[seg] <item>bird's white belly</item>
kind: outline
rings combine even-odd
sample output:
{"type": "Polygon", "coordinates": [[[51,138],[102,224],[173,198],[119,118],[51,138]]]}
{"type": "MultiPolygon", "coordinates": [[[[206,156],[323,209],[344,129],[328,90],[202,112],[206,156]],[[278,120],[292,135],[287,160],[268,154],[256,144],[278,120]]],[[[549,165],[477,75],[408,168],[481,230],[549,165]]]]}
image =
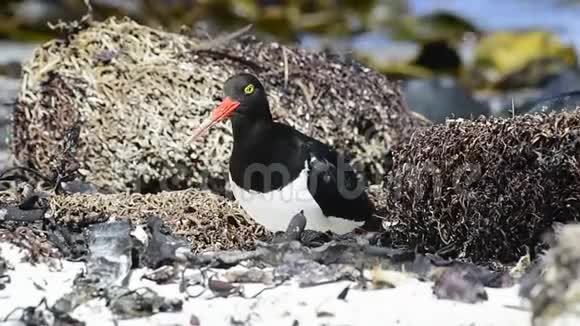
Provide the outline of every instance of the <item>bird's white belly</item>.
{"type": "Polygon", "coordinates": [[[284,187],[267,193],[246,190],[234,183],[230,174],[230,185],[234,196],[244,210],[258,223],[262,225],[267,229],[273,232],[286,230],[292,218],[302,210],[306,219],[306,229],[314,230],[324,232],[329,230],[339,234],[343,234],[351,231],[355,228],[360,226],[365,222],[358,222],[324,215],[321,209],[312,196],[307,187],[307,180],[308,172],[305,168],[296,179],[284,187]]]}

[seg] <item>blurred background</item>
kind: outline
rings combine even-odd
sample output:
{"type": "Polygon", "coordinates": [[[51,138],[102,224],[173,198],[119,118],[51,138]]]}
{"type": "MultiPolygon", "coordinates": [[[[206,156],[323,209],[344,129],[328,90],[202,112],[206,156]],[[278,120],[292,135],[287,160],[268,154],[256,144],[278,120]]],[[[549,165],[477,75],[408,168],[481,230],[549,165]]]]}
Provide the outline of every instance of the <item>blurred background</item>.
{"type": "MultiPolygon", "coordinates": [[[[551,110],[573,110],[580,101],[580,74],[577,63],[577,51],[580,46],[580,0],[293,0],[91,0],[95,18],[102,19],[112,15],[129,16],[141,23],[177,32],[184,26],[212,35],[235,30],[251,24],[259,37],[318,50],[325,49],[348,54],[400,81],[409,107],[437,123],[443,123],[446,117],[476,117],[483,114],[502,116],[551,110]]],[[[28,57],[35,46],[55,36],[48,27],[47,22],[78,19],[88,11],[84,0],[0,0],[0,136],[5,137],[12,103],[19,87],[20,63],[28,57]]]]}

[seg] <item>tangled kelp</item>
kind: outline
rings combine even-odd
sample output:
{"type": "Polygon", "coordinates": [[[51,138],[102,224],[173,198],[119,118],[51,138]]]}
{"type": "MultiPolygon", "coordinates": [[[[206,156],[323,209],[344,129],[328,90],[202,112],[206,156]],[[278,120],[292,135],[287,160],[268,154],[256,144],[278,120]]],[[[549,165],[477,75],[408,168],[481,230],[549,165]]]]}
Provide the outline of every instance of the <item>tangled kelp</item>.
{"type": "Polygon", "coordinates": [[[385,170],[385,157],[393,145],[406,139],[413,128],[425,122],[405,109],[397,85],[382,75],[356,62],[327,53],[316,53],[271,42],[262,42],[251,36],[230,37],[220,41],[164,32],[140,25],[128,19],[110,18],[103,22],[85,20],[68,27],[65,37],[48,42],[35,51],[33,59],[23,66],[23,85],[14,116],[14,154],[18,162],[46,172],[59,149],[60,142],[67,129],[79,123],[82,129],[77,159],[86,180],[111,191],[153,192],[162,189],[179,189],[208,186],[221,192],[227,179],[225,174],[232,136],[227,123],[216,126],[203,142],[189,143],[191,132],[221,99],[223,81],[233,73],[244,70],[257,74],[267,87],[274,117],[350,153],[367,179],[380,180],[385,170]]]}
{"type": "Polygon", "coordinates": [[[385,204],[381,213],[389,218],[391,226],[389,233],[394,242],[415,245],[429,252],[438,251],[479,261],[513,262],[530,250],[533,255],[542,244],[541,235],[552,227],[553,223],[580,220],[580,111],[520,116],[512,119],[483,118],[473,121],[455,121],[419,130],[410,142],[395,151],[393,169],[385,179],[385,204]]]}
{"type": "Polygon", "coordinates": [[[168,227],[173,234],[186,237],[191,243],[193,251],[228,249],[248,249],[253,248],[255,240],[264,237],[268,237],[269,233],[252,221],[234,201],[208,191],[185,190],[181,191],[162,192],[157,194],[97,194],[93,193],[58,195],[51,196],[49,203],[49,214],[60,224],[79,224],[83,225],[97,223],[104,219],[115,218],[123,218],[130,219],[133,224],[145,224],[149,216],[158,216],[168,227]]]}

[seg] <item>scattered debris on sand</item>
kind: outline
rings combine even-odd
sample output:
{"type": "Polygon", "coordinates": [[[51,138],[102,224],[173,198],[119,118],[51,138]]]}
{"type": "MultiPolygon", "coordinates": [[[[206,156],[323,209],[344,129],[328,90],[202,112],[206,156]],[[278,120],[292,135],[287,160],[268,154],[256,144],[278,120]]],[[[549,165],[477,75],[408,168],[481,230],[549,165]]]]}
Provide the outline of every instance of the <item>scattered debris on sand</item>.
{"type": "MultiPolygon", "coordinates": [[[[178,266],[174,277],[163,281],[150,280],[145,276],[173,268],[170,264],[158,270],[143,268],[132,269],[125,286],[113,286],[103,291],[94,291],[89,299],[70,311],[66,306],[68,295],[83,279],[84,263],[64,261],[60,267],[49,270],[41,266],[33,266],[19,261],[21,254],[11,246],[0,242],[0,246],[15,269],[9,273],[13,280],[0,295],[12,298],[5,304],[0,305],[0,317],[10,324],[23,324],[33,316],[37,318],[36,325],[51,325],[55,319],[61,320],[61,325],[160,325],[213,325],[218,326],[241,325],[311,325],[323,323],[327,325],[368,325],[380,318],[385,324],[424,325],[428,324],[447,325],[502,325],[529,326],[530,312],[523,306],[521,310],[516,286],[500,288],[486,288],[490,300],[473,303],[468,303],[432,297],[432,281],[422,281],[412,276],[391,276],[389,281],[396,286],[373,287],[371,281],[359,281],[341,280],[301,286],[295,278],[270,280],[255,282],[255,278],[233,279],[231,274],[251,274],[252,267],[246,267],[243,263],[227,268],[182,268],[178,266]]],[[[259,268],[265,275],[275,275],[272,267],[259,268]]],[[[299,269],[315,276],[319,269],[299,269]]],[[[304,264],[304,268],[314,267],[304,264]]]]}
{"type": "Polygon", "coordinates": [[[102,22],[92,21],[88,16],[78,22],[57,25],[63,30],[63,37],[49,42],[36,49],[32,60],[24,64],[22,86],[14,116],[14,154],[19,163],[46,174],[60,149],[63,136],[70,128],[79,125],[81,129],[79,149],[76,157],[81,165],[80,171],[87,181],[111,191],[154,192],[161,190],[180,190],[190,187],[207,187],[221,194],[226,193],[227,161],[232,139],[229,124],[221,124],[202,142],[189,143],[191,133],[223,96],[221,87],[226,78],[242,70],[255,73],[267,86],[274,117],[304,132],[352,154],[353,162],[370,182],[379,182],[387,168],[390,148],[398,142],[405,141],[415,127],[429,123],[405,109],[397,84],[385,76],[350,59],[327,53],[317,53],[272,42],[260,41],[250,35],[231,35],[211,40],[192,35],[168,33],[137,24],[129,19],[110,18],[102,22]]]}
{"type": "MultiPolygon", "coordinates": [[[[299,213],[279,239],[269,242],[257,242],[254,250],[220,250],[195,253],[188,250],[188,244],[179,237],[164,233],[162,241],[158,239],[162,221],[155,217],[149,218],[145,227],[127,220],[107,221],[90,225],[82,232],[87,252],[75,262],[65,259],[51,268],[40,264],[33,268],[15,258],[16,249],[0,242],[0,248],[6,248],[8,261],[16,267],[7,273],[11,281],[5,289],[12,297],[10,305],[0,305],[0,314],[8,320],[34,320],[39,324],[51,324],[50,320],[57,320],[66,325],[93,325],[95,320],[105,319],[112,324],[155,317],[167,321],[186,318],[193,311],[198,319],[207,320],[222,313],[231,318],[237,317],[235,312],[227,309],[237,299],[260,306],[267,300],[266,308],[280,300],[288,300],[288,290],[305,306],[314,306],[315,314],[303,315],[291,305],[284,306],[287,312],[269,316],[265,309],[258,310],[265,320],[327,318],[340,322],[356,316],[344,316],[323,302],[372,302],[364,296],[382,296],[395,306],[400,299],[395,293],[406,293],[407,300],[425,300],[424,305],[434,309],[447,307],[446,301],[470,305],[483,305],[501,310],[522,322],[528,313],[510,310],[495,302],[487,302],[501,292],[514,304],[517,296],[514,280],[505,272],[495,272],[485,268],[406,250],[390,249],[374,246],[363,235],[347,240],[333,240],[317,247],[308,247],[293,238],[304,233],[299,213]],[[17,287],[27,290],[27,299],[17,295],[17,287]],[[214,310],[206,306],[216,300],[214,310]],[[191,306],[206,307],[201,310],[193,310],[191,306]],[[24,277],[22,271],[25,267],[30,271],[24,277]],[[312,302],[307,298],[316,298],[317,303],[312,302]]],[[[364,325],[365,319],[356,319],[355,325],[364,325]]],[[[225,318],[214,325],[229,325],[225,318]]],[[[472,316],[467,315],[463,318],[474,320],[472,316]]],[[[482,306],[466,309],[484,309],[482,306]]]]}
{"type": "Polygon", "coordinates": [[[580,110],[569,112],[518,116],[511,119],[483,118],[473,121],[451,121],[446,124],[424,128],[415,133],[411,141],[395,150],[393,170],[385,177],[384,204],[381,214],[389,220],[388,234],[393,243],[414,246],[427,252],[437,252],[448,257],[461,257],[478,262],[513,263],[529,252],[534,257],[544,246],[541,236],[550,231],[555,222],[580,221],[580,110]]]}

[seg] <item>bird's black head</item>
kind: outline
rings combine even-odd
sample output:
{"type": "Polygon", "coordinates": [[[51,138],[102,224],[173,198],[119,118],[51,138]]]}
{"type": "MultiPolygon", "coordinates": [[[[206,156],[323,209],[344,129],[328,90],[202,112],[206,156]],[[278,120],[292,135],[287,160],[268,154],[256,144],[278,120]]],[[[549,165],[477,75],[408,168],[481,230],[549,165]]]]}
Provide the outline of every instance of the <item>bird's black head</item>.
{"type": "Polygon", "coordinates": [[[234,116],[238,114],[254,118],[271,118],[270,110],[266,92],[263,85],[254,75],[247,73],[239,73],[229,78],[224,85],[224,91],[225,99],[229,99],[232,101],[240,103],[233,113],[234,116]]]}
{"type": "Polygon", "coordinates": [[[272,118],[266,92],[264,87],[257,77],[248,73],[239,73],[227,79],[223,87],[224,97],[222,101],[213,111],[210,118],[205,122],[202,125],[194,135],[194,138],[217,123],[230,118],[234,119],[243,118],[254,120],[263,120],[270,121],[272,118]]]}

